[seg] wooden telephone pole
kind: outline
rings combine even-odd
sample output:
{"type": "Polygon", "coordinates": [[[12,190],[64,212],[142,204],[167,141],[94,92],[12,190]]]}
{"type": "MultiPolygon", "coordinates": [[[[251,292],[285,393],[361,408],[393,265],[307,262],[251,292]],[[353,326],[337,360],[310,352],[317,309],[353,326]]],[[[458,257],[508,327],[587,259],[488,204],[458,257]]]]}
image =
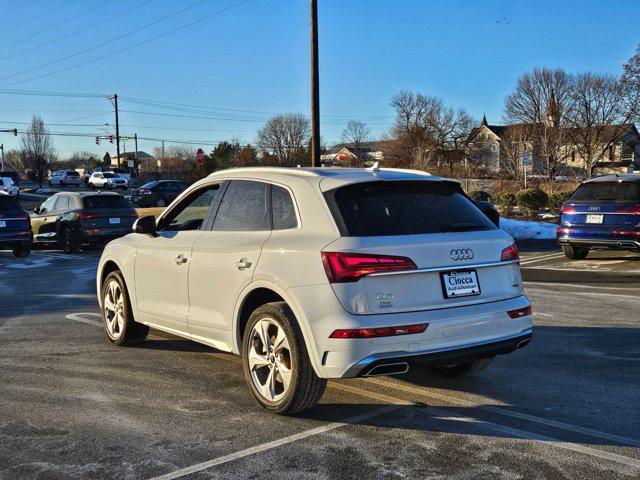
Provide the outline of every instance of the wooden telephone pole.
{"type": "Polygon", "coordinates": [[[320,154],[320,123],[319,90],[319,76],[318,53],[318,13],[317,0],[311,0],[310,6],[311,10],[311,27],[310,31],[311,35],[311,107],[312,127],[311,150],[311,159],[312,167],[321,167],[320,154]]]}

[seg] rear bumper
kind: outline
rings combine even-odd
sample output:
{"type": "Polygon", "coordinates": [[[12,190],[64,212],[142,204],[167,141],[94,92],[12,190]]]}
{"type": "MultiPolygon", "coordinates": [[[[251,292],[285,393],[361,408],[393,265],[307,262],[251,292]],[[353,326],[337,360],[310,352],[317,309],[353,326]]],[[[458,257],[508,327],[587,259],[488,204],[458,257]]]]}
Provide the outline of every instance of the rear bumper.
{"type": "Polygon", "coordinates": [[[19,245],[28,245],[32,243],[32,232],[0,232],[0,249],[12,248],[19,245]]]}
{"type": "Polygon", "coordinates": [[[594,247],[613,248],[627,250],[640,250],[640,241],[629,239],[614,239],[592,238],[581,238],[561,237],[557,239],[558,245],[568,245],[582,247],[594,247]]]}
{"type": "MultiPolygon", "coordinates": [[[[464,306],[448,306],[444,301],[441,308],[401,313],[354,315],[344,310],[329,284],[291,288],[286,292],[297,307],[308,349],[312,357],[317,374],[323,378],[343,378],[368,374],[365,368],[381,359],[411,357],[411,363],[418,365],[420,359],[435,362],[445,357],[444,352],[454,352],[460,360],[472,355],[476,358],[513,351],[526,336],[531,334],[532,324],[532,315],[511,319],[507,312],[531,306],[529,300],[522,294],[511,298],[464,306]],[[429,323],[424,333],[365,339],[343,339],[329,338],[334,329],[372,328],[429,323]],[[513,339],[513,345],[500,345],[501,341],[513,339]],[[494,345],[481,352],[480,345],[494,345]]],[[[448,358],[448,363],[457,363],[448,358]]]]}
{"type": "Polygon", "coordinates": [[[483,358],[491,357],[501,354],[507,354],[524,347],[530,342],[533,334],[532,329],[528,329],[521,333],[498,339],[472,344],[461,347],[454,347],[438,349],[422,353],[397,352],[393,353],[372,355],[351,366],[344,377],[384,375],[379,372],[390,371],[385,369],[389,366],[397,366],[397,372],[406,371],[413,367],[447,365],[467,362],[483,358]]]}

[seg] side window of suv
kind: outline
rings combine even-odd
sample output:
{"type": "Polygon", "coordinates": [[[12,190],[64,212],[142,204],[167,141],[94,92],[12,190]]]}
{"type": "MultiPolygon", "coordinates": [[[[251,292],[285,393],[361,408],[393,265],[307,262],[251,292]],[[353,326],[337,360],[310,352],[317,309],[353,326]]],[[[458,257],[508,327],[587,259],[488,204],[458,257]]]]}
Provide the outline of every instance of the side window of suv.
{"type": "Polygon", "coordinates": [[[55,205],[55,209],[56,211],[67,210],[69,207],[69,197],[65,195],[62,195],[58,197],[58,198],[55,205]]]}
{"type": "Polygon", "coordinates": [[[256,181],[232,180],[229,185],[219,206],[213,226],[213,231],[260,231],[269,230],[268,191],[268,184],[256,181]]]}
{"type": "Polygon", "coordinates": [[[296,211],[292,197],[288,190],[280,186],[272,185],[272,208],[273,230],[291,229],[296,228],[298,225],[296,211]]]}
{"type": "Polygon", "coordinates": [[[158,231],[180,231],[199,230],[214,200],[219,189],[219,185],[216,184],[201,188],[193,192],[173,208],[168,214],[160,220],[158,231]]]}

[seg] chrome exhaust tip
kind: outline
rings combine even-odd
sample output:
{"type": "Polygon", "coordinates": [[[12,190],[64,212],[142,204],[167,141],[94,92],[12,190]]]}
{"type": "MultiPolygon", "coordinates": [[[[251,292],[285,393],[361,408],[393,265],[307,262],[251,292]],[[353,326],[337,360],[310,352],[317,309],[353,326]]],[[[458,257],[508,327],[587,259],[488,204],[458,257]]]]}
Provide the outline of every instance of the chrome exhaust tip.
{"type": "Polygon", "coordinates": [[[406,362],[400,362],[396,363],[387,363],[376,366],[370,370],[365,374],[366,377],[373,376],[395,375],[407,373],[409,370],[409,364],[406,362]]]}

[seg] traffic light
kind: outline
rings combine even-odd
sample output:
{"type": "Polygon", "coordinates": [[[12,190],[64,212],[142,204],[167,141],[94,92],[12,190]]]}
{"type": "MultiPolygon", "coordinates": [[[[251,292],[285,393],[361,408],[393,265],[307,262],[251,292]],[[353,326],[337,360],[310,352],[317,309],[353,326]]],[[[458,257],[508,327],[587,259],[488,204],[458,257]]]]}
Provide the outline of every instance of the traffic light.
{"type": "Polygon", "coordinates": [[[110,143],[113,143],[114,137],[113,135],[109,135],[108,139],[110,143]]]}
{"type": "Polygon", "coordinates": [[[96,146],[97,145],[101,144],[100,143],[100,137],[96,136],[95,139],[96,146]]]}
{"type": "Polygon", "coordinates": [[[14,128],[13,131],[12,130],[14,136],[17,136],[18,133],[17,128],[14,128]]]}

